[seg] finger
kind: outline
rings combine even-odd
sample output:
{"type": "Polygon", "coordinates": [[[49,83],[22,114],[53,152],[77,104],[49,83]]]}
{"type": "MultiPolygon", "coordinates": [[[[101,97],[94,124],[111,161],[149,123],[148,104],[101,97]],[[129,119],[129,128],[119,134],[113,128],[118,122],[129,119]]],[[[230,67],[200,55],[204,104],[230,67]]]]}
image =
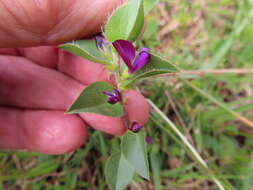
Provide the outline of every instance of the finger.
{"type": "MultiPolygon", "coordinates": [[[[45,109],[54,109],[65,110],[79,94],[83,87],[82,85],[77,82],[54,70],[48,69],[34,64],[22,58],[4,56],[0,56],[0,79],[1,83],[0,96],[0,104],[11,105],[28,108],[45,109]]],[[[112,134],[123,134],[125,130],[123,123],[119,118],[113,118],[90,115],[91,114],[83,114],[82,117],[93,127],[99,130],[112,134]]],[[[129,96],[127,93],[127,99],[129,99],[127,105],[128,114],[130,119],[143,123],[147,118],[147,106],[143,97],[135,92],[136,93],[131,92],[129,96]]]]}
{"type": "Polygon", "coordinates": [[[55,68],[57,67],[58,57],[58,50],[56,47],[52,46],[41,46],[39,47],[20,48],[18,49],[20,54],[20,55],[32,61],[35,63],[45,67],[51,68],[55,68]]]}
{"type": "MultiPolygon", "coordinates": [[[[144,125],[146,122],[148,118],[148,105],[143,96],[137,92],[133,90],[131,90],[124,93],[123,96],[126,102],[125,107],[126,112],[129,120],[129,124],[131,125],[131,123],[135,121],[142,125],[144,125]]],[[[96,129],[110,134],[121,135],[125,133],[127,129],[125,125],[124,126],[124,121],[120,118],[116,118],[98,115],[96,114],[92,114],[88,113],[90,114],[80,114],[81,117],[91,126],[96,129]]]]}
{"type": "Polygon", "coordinates": [[[50,109],[65,110],[80,93],[84,86],[74,80],[55,70],[49,69],[35,64],[21,57],[7,56],[0,56],[0,81],[1,85],[0,92],[0,105],[9,105],[21,107],[25,108],[42,109],[50,109]]]}
{"type": "Polygon", "coordinates": [[[113,81],[112,77],[109,76],[109,74],[105,68],[103,64],[94,63],[82,58],[69,53],[63,50],[59,50],[59,55],[58,70],[59,70],[64,73],[81,82],[86,85],[97,81],[102,81],[112,83],[113,81]]]}
{"type": "Polygon", "coordinates": [[[80,117],[84,119],[87,124],[91,127],[97,130],[104,132],[108,134],[117,135],[122,135],[126,132],[127,128],[125,127],[121,118],[117,118],[109,117],[101,115],[90,113],[82,113],[84,114],[79,114],[80,117]]]}
{"type": "Polygon", "coordinates": [[[149,107],[146,100],[145,101],[145,97],[138,92],[134,90],[129,90],[123,94],[123,96],[126,102],[125,105],[125,109],[127,113],[129,121],[132,122],[136,121],[142,125],[143,125],[147,122],[149,113],[149,107]]]}
{"type": "Polygon", "coordinates": [[[72,151],[80,146],[85,140],[87,136],[85,125],[79,117],[72,115],[66,115],[61,111],[35,111],[21,110],[12,108],[0,107],[0,119],[1,123],[0,128],[0,148],[17,149],[27,149],[31,151],[49,154],[60,154],[72,151]]]}
{"type": "Polygon", "coordinates": [[[63,50],[57,48],[53,46],[38,46],[40,47],[24,48],[18,48],[21,55],[39,65],[51,68],[56,68],[60,71],[86,85],[96,81],[102,81],[106,82],[113,83],[114,80],[110,76],[103,65],[91,62],[80,57],[74,55],[63,50]]]}
{"type": "Polygon", "coordinates": [[[0,55],[11,55],[18,56],[19,54],[18,50],[14,48],[0,48],[0,55]]]}
{"type": "Polygon", "coordinates": [[[1,42],[0,47],[19,47],[52,44],[56,44],[93,34],[98,32],[112,10],[121,3],[121,0],[92,0],[94,1],[86,0],[77,0],[73,1],[63,0],[55,0],[53,1],[45,0],[27,1],[17,0],[0,0],[0,40],[1,42]]]}

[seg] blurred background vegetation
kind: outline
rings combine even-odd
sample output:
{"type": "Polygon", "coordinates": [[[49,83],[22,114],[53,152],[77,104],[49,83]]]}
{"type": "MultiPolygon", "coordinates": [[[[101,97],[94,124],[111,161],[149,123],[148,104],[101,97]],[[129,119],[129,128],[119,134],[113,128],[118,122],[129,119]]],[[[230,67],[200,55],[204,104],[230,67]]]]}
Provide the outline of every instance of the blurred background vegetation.
{"type": "MultiPolygon", "coordinates": [[[[168,117],[173,122],[200,154],[208,165],[208,170],[202,168],[189,152],[184,144],[171,129],[159,116],[153,112],[145,129],[153,140],[152,144],[148,145],[151,174],[151,181],[146,181],[138,177],[128,186],[128,190],[214,190],[219,189],[210,177],[214,175],[220,180],[226,190],[253,190],[253,183],[253,124],[249,121],[245,122],[245,117],[253,121],[253,69],[252,65],[253,57],[253,0],[159,0],[147,17],[147,26],[143,38],[138,44],[148,47],[179,66],[183,70],[192,72],[173,76],[166,76],[144,80],[139,85],[140,89],[144,95],[152,100],[168,117]]],[[[104,164],[112,149],[119,145],[119,138],[112,137],[90,129],[90,137],[86,144],[74,152],[60,156],[43,155],[35,153],[0,151],[0,190],[103,190],[107,189],[104,174],[104,164]]]]}

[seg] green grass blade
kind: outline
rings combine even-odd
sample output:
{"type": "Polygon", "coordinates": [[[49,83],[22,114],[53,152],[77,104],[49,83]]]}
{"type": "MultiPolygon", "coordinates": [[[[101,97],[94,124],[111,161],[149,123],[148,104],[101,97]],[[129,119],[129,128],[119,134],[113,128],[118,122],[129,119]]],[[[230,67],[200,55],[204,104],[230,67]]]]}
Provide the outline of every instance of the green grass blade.
{"type": "Polygon", "coordinates": [[[247,171],[246,170],[245,176],[243,182],[242,190],[248,190],[252,188],[252,183],[253,185],[252,181],[253,177],[253,161],[252,159],[249,163],[247,171]]]}
{"type": "MultiPolygon", "coordinates": [[[[149,104],[164,120],[179,137],[191,152],[199,163],[204,167],[204,168],[209,170],[209,168],[207,164],[204,160],[196,150],[189,142],[186,138],[174,124],[154,103],[151,100],[147,99],[147,100],[149,104]]],[[[226,190],[223,186],[221,182],[219,180],[215,175],[212,175],[212,178],[213,180],[219,188],[221,190],[226,190]]]]}
{"type": "Polygon", "coordinates": [[[161,175],[160,177],[161,170],[159,161],[157,156],[158,152],[156,152],[152,151],[150,154],[151,170],[152,168],[153,177],[154,185],[156,190],[161,190],[161,175]]]}
{"type": "Polygon", "coordinates": [[[181,80],[183,80],[185,84],[192,88],[193,89],[204,97],[206,98],[220,107],[225,111],[229,113],[246,125],[252,128],[253,128],[253,123],[249,120],[238,113],[236,112],[232,109],[226,106],[227,105],[223,103],[217,100],[217,99],[210,95],[208,93],[201,89],[195,86],[186,80],[185,80],[181,78],[181,80]]]}
{"type": "MultiPolygon", "coordinates": [[[[214,55],[208,64],[204,65],[203,65],[201,69],[205,70],[208,69],[212,69],[216,67],[221,61],[229,51],[234,43],[236,39],[250,22],[252,21],[253,15],[253,10],[249,10],[245,17],[244,15],[244,17],[243,20],[238,23],[234,25],[234,28],[227,38],[223,43],[220,48],[218,48],[214,55]]],[[[239,15],[239,10],[238,13],[239,15]]]]}

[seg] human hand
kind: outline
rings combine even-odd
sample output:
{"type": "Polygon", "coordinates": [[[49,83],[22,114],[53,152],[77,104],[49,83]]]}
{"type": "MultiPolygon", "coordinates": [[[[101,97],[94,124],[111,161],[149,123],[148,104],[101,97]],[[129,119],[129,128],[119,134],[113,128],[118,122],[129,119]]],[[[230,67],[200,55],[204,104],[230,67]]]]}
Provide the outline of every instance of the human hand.
{"type": "MultiPolygon", "coordinates": [[[[0,104],[0,148],[17,149],[25,149],[38,152],[52,154],[59,154],[71,151],[78,147],[83,143],[87,136],[86,127],[87,124],[98,130],[111,134],[119,135],[123,134],[126,130],[120,118],[114,118],[93,114],[65,115],[64,112],[85,86],[95,81],[101,81],[112,82],[102,65],[90,62],[74,56],[53,46],[70,40],[89,36],[98,32],[109,13],[121,2],[117,0],[76,0],[72,1],[64,0],[56,0],[52,1],[48,0],[25,1],[19,0],[1,0],[0,5],[0,104]],[[41,46],[39,47],[28,47],[30,46],[41,46]]],[[[128,100],[125,106],[130,121],[138,121],[141,125],[146,122],[148,115],[148,107],[143,96],[132,90],[125,93],[123,96],[128,100]]]]}

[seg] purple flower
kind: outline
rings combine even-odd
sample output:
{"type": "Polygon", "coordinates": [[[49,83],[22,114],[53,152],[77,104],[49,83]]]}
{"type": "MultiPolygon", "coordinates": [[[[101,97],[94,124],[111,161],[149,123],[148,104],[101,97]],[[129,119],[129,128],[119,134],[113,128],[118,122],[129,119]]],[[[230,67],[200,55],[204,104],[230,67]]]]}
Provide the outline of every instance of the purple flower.
{"type": "Polygon", "coordinates": [[[146,136],[145,139],[146,143],[148,144],[152,144],[152,138],[150,136],[146,136]]]}
{"type": "Polygon", "coordinates": [[[113,89],[112,93],[107,91],[103,91],[103,94],[107,96],[107,99],[108,103],[112,104],[116,104],[117,102],[121,101],[121,96],[120,92],[116,89],[113,89]]]}
{"type": "Polygon", "coordinates": [[[95,36],[96,45],[98,49],[103,49],[105,39],[102,34],[97,34],[99,35],[95,36]]]}
{"type": "Polygon", "coordinates": [[[136,57],[136,51],[132,43],[126,40],[117,40],[112,43],[114,47],[127,66],[129,70],[129,73],[132,73],[140,69],[149,62],[150,58],[149,49],[147,48],[142,48],[136,57]]]}
{"type": "Polygon", "coordinates": [[[135,133],[136,133],[140,131],[142,127],[139,123],[135,122],[134,121],[130,127],[129,126],[129,130],[130,130],[135,133]]]}

